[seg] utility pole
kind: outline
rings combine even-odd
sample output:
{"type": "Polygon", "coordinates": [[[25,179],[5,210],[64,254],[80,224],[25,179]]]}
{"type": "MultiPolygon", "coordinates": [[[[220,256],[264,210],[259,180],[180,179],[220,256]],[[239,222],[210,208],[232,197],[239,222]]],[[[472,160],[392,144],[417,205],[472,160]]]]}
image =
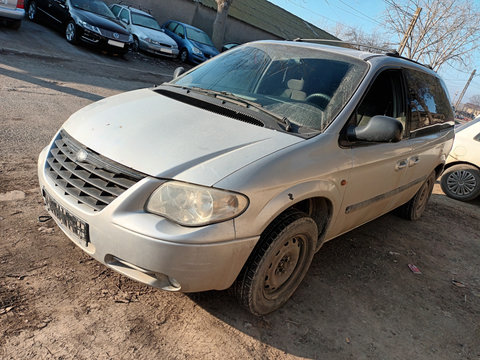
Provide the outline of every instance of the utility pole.
{"type": "Polygon", "coordinates": [[[400,45],[398,51],[399,55],[403,55],[402,54],[409,38],[413,30],[422,10],[422,8],[418,7],[412,19],[408,28],[400,45]]]}
{"type": "Polygon", "coordinates": [[[470,77],[467,82],[459,97],[456,102],[454,106],[456,111],[462,99],[473,78],[476,72],[476,69],[474,69],[470,76],[470,77]]]}

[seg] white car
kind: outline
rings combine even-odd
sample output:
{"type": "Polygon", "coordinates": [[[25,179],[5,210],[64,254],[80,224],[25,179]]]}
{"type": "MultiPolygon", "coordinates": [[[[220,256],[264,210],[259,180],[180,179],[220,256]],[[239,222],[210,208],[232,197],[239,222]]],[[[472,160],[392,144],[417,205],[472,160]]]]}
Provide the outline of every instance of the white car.
{"type": "Polygon", "coordinates": [[[110,8],[114,14],[125,26],[129,30],[133,37],[133,42],[132,49],[135,51],[143,50],[143,51],[155,54],[174,58],[178,56],[179,50],[176,42],[171,37],[164,33],[164,31],[155,19],[149,14],[143,11],[124,5],[115,4],[110,6],[110,8]]]}
{"type": "Polygon", "coordinates": [[[25,14],[24,5],[24,0],[2,0],[0,3],[0,21],[5,21],[11,28],[15,29],[19,29],[21,25],[22,20],[25,14]]]}
{"type": "Polygon", "coordinates": [[[446,168],[441,180],[441,186],[446,195],[456,200],[467,201],[475,199],[480,193],[480,115],[473,120],[458,127],[455,131],[455,141],[451,152],[447,160],[446,168]]]}

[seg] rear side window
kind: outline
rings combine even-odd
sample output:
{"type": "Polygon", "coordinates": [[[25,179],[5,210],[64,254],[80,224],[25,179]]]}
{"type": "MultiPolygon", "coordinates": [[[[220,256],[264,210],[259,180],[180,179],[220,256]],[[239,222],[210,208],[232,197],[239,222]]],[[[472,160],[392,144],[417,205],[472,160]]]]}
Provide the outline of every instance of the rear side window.
{"type": "Polygon", "coordinates": [[[450,102],[442,83],[438,78],[422,72],[409,69],[405,71],[408,89],[408,96],[410,116],[410,130],[412,136],[418,136],[424,134],[440,131],[454,125],[454,116],[450,102]]]}
{"type": "Polygon", "coordinates": [[[176,26],[177,26],[177,23],[175,22],[170,22],[167,27],[167,29],[173,32],[174,31],[176,26]]]}
{"type": "Polygon", "coordinates": [[[117,5],[113,5],[111,8],[112,11],[115,16],[118,17],[119,13],[121,9],[121,7],[117,5]]]}

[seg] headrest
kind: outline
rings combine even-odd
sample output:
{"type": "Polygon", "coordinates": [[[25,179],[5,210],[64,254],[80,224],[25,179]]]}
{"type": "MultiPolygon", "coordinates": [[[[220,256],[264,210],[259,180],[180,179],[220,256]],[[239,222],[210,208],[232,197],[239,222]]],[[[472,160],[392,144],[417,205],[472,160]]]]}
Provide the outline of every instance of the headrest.
{"type": "Polygon", "coordinates": [[[290,79],[287,83],[288,88],[293,90],[297,90],[299,91],[303,89],[304,84],[304,80],[302,79],[290,79]]]}

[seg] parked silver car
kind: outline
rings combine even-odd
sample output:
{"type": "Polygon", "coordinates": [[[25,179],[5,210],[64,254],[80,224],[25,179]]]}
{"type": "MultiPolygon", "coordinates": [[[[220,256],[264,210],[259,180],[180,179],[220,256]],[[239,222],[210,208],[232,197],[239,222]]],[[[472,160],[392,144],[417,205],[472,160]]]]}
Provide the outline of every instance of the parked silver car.
{"type": "Polygon", "coordinates": [[[0,3],[0,21],[5,21],[8,25],[14,29],[19,29],[25,14],[24,5],[24,0],[3,0],[0,3]]]}
{"type": "Polygon", "coordinates": [[[161,55],[168,57],[177,57],[179,53],[179,50],[176,42],[163,31],[157,21],[149,14],[141,10],[124,5],[114,4],[110,6],[110,8],[114,14],[127,28],[133,36],[134,41],[132,47],[134,51],[142,50],[151,53],[161,55]]]}
{"type": "Polygon", "coordinates": [[[306,274],[314,255],[325,242],[394,209],[405,218],[417,220],[424,212],[436,178],[441,174],[454,137],[452,109],[442,81],[435,72],[414,62],[389,54],[375,54],[339,47],[299,42],[260,41],[239,46],[214,58],[161,86],[124,93],[92,104],[72,115],[39,156],[38,169],[41,190],[48,209],[61,229],[83,250],[107,266],[138,281],[171,291],[193,292],[232,287],[241,303],[254,314],[266,314],[278,308],[290,298],[306,274]]]}

